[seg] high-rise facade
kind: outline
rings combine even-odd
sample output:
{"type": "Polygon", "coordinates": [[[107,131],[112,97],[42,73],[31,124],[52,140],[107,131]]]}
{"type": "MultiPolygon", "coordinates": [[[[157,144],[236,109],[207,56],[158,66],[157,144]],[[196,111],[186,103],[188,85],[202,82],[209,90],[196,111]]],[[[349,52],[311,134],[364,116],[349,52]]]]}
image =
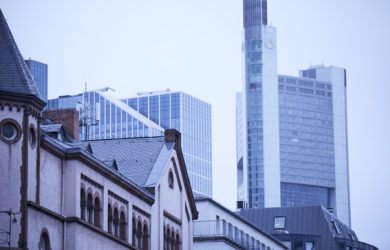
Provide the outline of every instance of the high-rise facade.
{"type": "Polygon", "coordinates": [[[195,195],[212,196],[212,169],[211,112],[211,105],[197,98],[182,92],[172,92],[168,90],[167,91],[139,93],[137,96],[124,99],[123,101],[158,125],[165,129],[172,128],[176,129],[181,132],[182,144],[182,148],[192,188],[195,195]]]}
{"type": "Polygon", "coordinates": [[[276,49],[276,32],[275,28],[267,25],[267,0],[244,0],[244,39],[242,48],[244,68],[243,90],[239,96],[241,109],[237,111],[240,123],[237,135],[237,147],[240,147],[238,158],[238,200],[247,202],[250,207],[275,207],[280,206],[280,175],[278,114],[278,99],[276,49]]]}
{"type": "Polygon", "coordinates": [[[79,110],[80,114],[79,140],[86,140],[111,139],[120,138],[141,137],[158,136],[164,134],[164,129],[118,99],[114,97],[105,91],[95,90],[72,96],[61,96],[58,98],[49,100],[46,108],[50,110],[57,109],[75,108],[79,110]]]}
{"type": "Polygon", "coordinates": [[[48,65],[34,60],[29,59],[25,61],[28,67],[42,99],[46,102],[48,101],[48,65]]]}
{"type": "Polygon", "coordinates": [[[236,95],[237,162],[238,200],[251,207],[282,207],[316,205],[322,205],[327,208],[333,208],[339,219],[350,226],[349,180],[348,167],[346,113],[346,71],[340,68],[319,66],[300,71],[300,77],[278,76],[276,68],[276,35],[275,29],[266,25],[266,1],[254,1],[244,0],[244,22],[245,40],[243,48],[244,68],[244,90],[236,95]],[[258,43],[258,48],[251,44],[258,43]]]}

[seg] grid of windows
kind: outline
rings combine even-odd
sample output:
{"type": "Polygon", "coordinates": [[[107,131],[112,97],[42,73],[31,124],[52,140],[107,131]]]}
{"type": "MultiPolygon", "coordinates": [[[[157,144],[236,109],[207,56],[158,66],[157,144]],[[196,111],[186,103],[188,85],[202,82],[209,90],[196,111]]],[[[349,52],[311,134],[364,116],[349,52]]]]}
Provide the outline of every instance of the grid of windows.
{"type": "Polygon", "coordinates": [[[46,102],[48,101],[48,65],[43,63],[38,62],[33,60],[27,60],[25,61],[29,69],[35,83],[37,87],[41,98],[46,102]]]}
{"type": "MultiPolygon", "coordinates": [[[[73,96],[64,96],[48,101],[48,109],[81,108],[83,109],[80,118],[84,117],[90,117],[79,126],[79,136],[80,140],[86,140],[87,127],[86,124],[90,124],[88,132],[89,136],[88,139],[108,139],[132,137],[155,136],[159,136],[163,135],[163,128],[158,129],[152,126],[145,125],[142,120],[138,120],[128,113],[129,111],[125,109],[118,104],[114,104],[111,97],[103,96],[102,92],[96,91],[92,91],[86,93],[73,96]]],[[[128,105],[138,107],[138,98],[128,100],[128,105]]]]}
{"type": "Polygon", "coordinates": [[[329,198],[335,184],[333,113],[332,97],[325,95],[325,89],[328,83],[311,80],[292,79],[292,77],[280,76],[279,85],[279,113],[281,182],[281,206],[297,206],[316,205],[321,204],[327,208],[330,204],[329,198]],[[305,86],[305,88],[299,88],[299,91],[291,91],[292,85],[297,83],[301,86],[305,86]]]}
{"type": "Polygon", "coordinates": [[[325,207],[330,207],[330,189],[325,187],[313,186],[296,184],[286,183],[281,183],[281,202],[282,200],[281,206],[284,207],[311,206],[309,205],[321,205],[325,207]]]}
{"type": "Polygon", "coordinates": [[[261,76],[262,72],[261,55],[261,40],[257,39],[252,40],[246,40],[245,47],[246,77],[246,103],[247,115],[246,119],[247,127],[247,142],[248,174],[248,189],[249,207],[264,207],[264,180],[263,157],[263,134],[262,111],[262,89],[261,76]]]}
{"type": "MultiPolygon", "coordinates": [[[[138,99],[140,112],[144,114],[148,118],[155,122],[165,129],[174,128],[181,132],[182,138],[182,149],[188,171],[191,184],[194,192],[203,195],[211,196],[212,192],[212,183],[211,178],[212,174],[211,157],[211,109],[210,105],[198,99],[186,94],[180,92],[168,93],[159,93],[127,99],[128,106],[134,105],[138,99]],[[140,111],[143,106],[143,112],[140,111]]],[[[147,136],[147,126],[143,135],[147,136]]]]}

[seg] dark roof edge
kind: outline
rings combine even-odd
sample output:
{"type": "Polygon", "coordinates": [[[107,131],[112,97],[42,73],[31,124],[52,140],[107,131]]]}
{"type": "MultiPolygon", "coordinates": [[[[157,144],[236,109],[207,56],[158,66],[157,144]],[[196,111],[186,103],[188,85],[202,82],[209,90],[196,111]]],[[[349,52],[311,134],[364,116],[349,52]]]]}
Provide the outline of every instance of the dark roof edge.
{"type": "Polygon", "coordinates": [[[2,90],[0,90],[0,97],[3,98],[11,100],[9,101],[14,101],[25,102],[29,103],[33,105],[37,108],[41,110],[45,107],[47,103],[42,100],[35,95],[31,94],[23,94],[10,92],[2,90]]]}
{"type": "Polygon", "coordinates": [[[275,242],[286,249],[288,248],[279,240],[270,234],[266,232],[261,229],[235,213],[222,205],[211,198],[207,197],[198,197],[200,198],[195,198],[195,201],[198,202],[209,202],[213,204],[242,222],[253,228],[255,230],[266,236],[266,237],[275,242]]]}
{"type": "Polygon", "coordinates": [[[112,169],[104,163],[92,156],[84,150],[80,148],[72,148],[68,149],[57,143],[53,139],[43,133],[41,136],[41,144],[42,148],[50,151],[60,158],[73,159],[77,159],[91,167],[95,167],[95,169],[103,173],[108,175],[112,179],[116,179],[120,182],[117,184],[122,184],[129,190],[137,195],[146,202],[151,205],[154,203],[155,199],[153,195],[143,188],[139,186],[135,183],[112,169]]]}
{"type": "Polygon", "coordinates": [[[177,154],[178,159],[181,170],[184,183],[186,189],[187,197],[189,201],[193,220],[196,220],[198,217],[198,211],[197,211],[195,202],[191,186],[188,175],[187,169],[185,163],[183,154],[181,146],[181,133],[175,129],[166,129],[165,132],[165,141],[168,142],[174,142],[174,148],[177,154]]]}

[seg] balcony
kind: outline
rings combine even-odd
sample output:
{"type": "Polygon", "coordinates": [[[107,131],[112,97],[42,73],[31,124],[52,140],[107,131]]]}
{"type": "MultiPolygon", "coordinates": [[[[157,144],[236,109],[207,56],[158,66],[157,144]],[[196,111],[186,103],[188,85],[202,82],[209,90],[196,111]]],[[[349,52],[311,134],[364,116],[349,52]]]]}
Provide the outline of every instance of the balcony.
{"type": "Polygon", "coordinates": [[[260,242],[232,225],[223,220],[216,220],[214,221],[193,221],[193,236],[194,242],[207,241],[223,240],[233,245],[239,249],[251,249],[255,250],[260,249],[265,249],[264,244],[262,248],[260,242]]]}

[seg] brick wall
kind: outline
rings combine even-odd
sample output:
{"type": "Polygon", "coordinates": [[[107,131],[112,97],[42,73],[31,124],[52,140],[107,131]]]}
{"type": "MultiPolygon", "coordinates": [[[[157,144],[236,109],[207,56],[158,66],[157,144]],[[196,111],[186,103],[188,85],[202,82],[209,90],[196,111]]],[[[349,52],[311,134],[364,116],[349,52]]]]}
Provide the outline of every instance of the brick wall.
{"type": "Polygon", "coordinates": [[[42,118],[51,120],[54,123],[59,124],[63,124],[65,131],[73,138],[77,141],[79,140],[79,112],[75,109],[59,109],[55,110],[46,110],[42,112],[42,118]]]}

